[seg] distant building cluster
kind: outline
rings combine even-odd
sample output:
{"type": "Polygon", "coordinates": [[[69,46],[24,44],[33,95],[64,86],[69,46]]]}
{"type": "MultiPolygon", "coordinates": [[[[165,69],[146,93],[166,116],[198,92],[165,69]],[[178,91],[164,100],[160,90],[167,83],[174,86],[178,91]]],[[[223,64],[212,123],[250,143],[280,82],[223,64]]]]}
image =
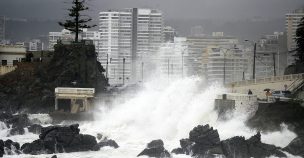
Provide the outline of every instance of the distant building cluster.
{"type": "MultiPolygon", "coordinates": [[[[176,29],[170,26],[164,25],[165,20],[162,11],[154,9],[132,8],[127,9],[103,11],[99,13],[99,21],[98,30],[94,31],[83,28],[80,39],[93,41],[96,51],[98,55],[98,59],[106,70],[105,75],[108,78],[111,85],[127,84],[144,82],[152,73],[155,77],[155,72],[159,75],[166,76],[170,79],[191,76],[199,76],[204,77],[210,82],[228,83],[253,78],[253,71],[255,74],[255,78],[260,78],[283,75],[285,68],[294,62],[294,58],[293,54],[296,47],[295,36],[295,32],[300,21],[304,16],[304,9],[299,9],[286,14],[286,32],[274,32],[273,34],[263,35],[258,40],[252,41],[242,41],[235,37],[227,35],[223,32],[214,32],[210,34],[206,33],[202,26],[196,26],[189,28],[190,34],[184,37],[178,36],[176,29]],[[254,45],[256,45],[255,57],[254,56],[254,45]],[[255,59],[255,68],[254,66],[253,59],[255,59]]],[[[1,45],[10,45],[14,47],[22,47],[28,52],[34,52],[47,50],[54,51],[54,46],[58,40],[65,41],[73,41],[74,35],[69,31],[64,29],[58,32],[49,32],[48,39],[48,44],[39,39],[32,39],[25,42],[16,42],[12,43],[5,38],[5,17],[0,15],[0,37],[1,45]]],[[[7,59],[7,63],[14,62],[17,58],[13,60],[7,59]]],[[[4,59],[1,55],[1,63],[5,63],[4,59]]]]}

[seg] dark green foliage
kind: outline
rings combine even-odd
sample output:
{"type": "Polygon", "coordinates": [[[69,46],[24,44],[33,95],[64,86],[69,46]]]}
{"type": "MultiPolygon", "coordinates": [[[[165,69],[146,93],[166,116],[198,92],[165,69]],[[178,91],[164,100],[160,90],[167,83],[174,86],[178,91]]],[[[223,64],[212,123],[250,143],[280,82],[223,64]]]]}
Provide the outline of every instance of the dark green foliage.
{"type": "Polygon", "coordinates": [[[296,32],[296,41],[297,45],[296,54],[295,56],[297,57],[296,60],[297,63],[304,63],[304,16],[301,20],[300,24],[299,24],[297,29],[296,32]]]}
{"type": "Polygon", "coordinates": [[[81,30],[84,28],[91,28],[97,26],[95,25],[87,25],[88,21],[89,22],[93,20],[88,16],[79,14],[83,11],[90,9],[89,8],[85,6],[85,0],[73,0],[72,3],[73,4],[71,8],[69,10],[68,8],[69,14],[70,19],[68,19],[64,22],[59,22],[59,25],[72,32],[75,33],[75,42],[78,42],[78,34],[83,31],[81,30]]]}

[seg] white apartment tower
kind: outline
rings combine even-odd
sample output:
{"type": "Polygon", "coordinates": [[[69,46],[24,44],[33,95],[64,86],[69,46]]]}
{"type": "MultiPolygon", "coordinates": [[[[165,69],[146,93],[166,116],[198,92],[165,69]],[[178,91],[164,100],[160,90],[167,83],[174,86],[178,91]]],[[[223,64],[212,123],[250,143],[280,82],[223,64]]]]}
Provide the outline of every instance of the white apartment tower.
{"type": "Polygon", "coordinates": [[[145,63],[146,67],[151,66],[150,62],[151,56],[155,55],[159,48],[162,42],[163,20],[162,14],[159,10],[145,9],[132,8],[116,11],[112,10],[100,12],[99,17],[100,21],[99,26],[100,37],[99,52],[98,57],[101,63],[106,69],[106,75],[109,79],[109,84],[116,84],[135,83],[140,81],[140,71],[141,63],[145,63]]]}
{"type": "MultiPolygon", "coordinates": [[[[299,23],[300,25],[300,21],[304,16],[304,8],[302,8],[286,14],[286,23],[287,41],[287,45],[288,51],[294,51],[296,48],[296,40],[295,42],[296,36],[296,31],[298,27],[299,23]]],[[[290,65],[294,62],[294,60],[293,53],[289,53],[288,58],[287,64],[290,65]]]]}

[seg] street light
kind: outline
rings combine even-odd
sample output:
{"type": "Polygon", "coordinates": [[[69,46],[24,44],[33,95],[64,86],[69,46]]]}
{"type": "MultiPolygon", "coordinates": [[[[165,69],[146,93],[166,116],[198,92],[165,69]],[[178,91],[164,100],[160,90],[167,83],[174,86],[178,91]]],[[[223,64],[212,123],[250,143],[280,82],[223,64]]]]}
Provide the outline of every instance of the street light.
{"type": "MultiPolygon", "coordinates": [[[[224,60],[223,73],[223,85],[225,85],[226,77],[226,54],[228,51],[229,50],[231,49],[226,49],[226,50],[224,53],[223,51],[224,60]]],[[[221,49],[225,49],[226,48],[219,48],[221,49]]]]}

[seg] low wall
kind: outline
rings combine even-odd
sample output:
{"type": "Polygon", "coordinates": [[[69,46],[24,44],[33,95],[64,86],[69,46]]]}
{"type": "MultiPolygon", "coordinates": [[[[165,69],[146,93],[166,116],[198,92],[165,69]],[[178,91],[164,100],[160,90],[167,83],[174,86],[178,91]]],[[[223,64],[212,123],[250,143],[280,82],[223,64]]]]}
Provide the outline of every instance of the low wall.
{"type": "Polygon", "coordinates": [[[0,75],[3,75],[10,72],[15,70],[16,68],[16,66],[0,66],[0,75]]]}

